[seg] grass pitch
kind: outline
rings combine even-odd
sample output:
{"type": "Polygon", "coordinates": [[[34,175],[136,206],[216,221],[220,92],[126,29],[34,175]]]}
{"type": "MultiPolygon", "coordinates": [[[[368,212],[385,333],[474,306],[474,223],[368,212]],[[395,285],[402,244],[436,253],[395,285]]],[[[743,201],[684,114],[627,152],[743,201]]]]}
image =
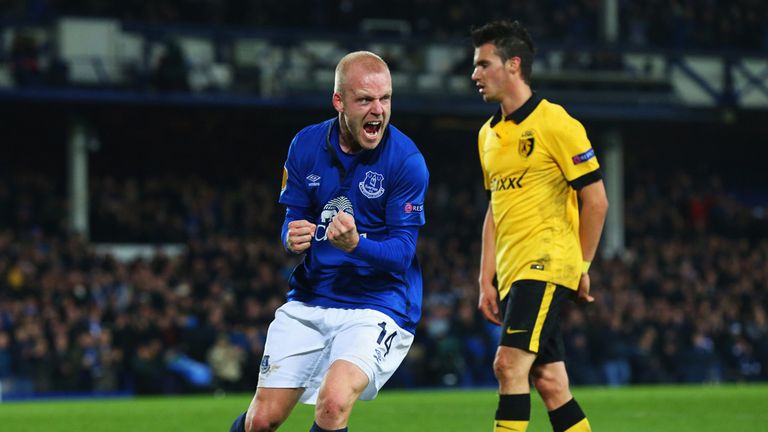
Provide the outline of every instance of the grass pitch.
{"type": "MultiPolygon", "coordinates": [[[[575,388],[574,394],[587,413],[594,430],[607,432],[768,431],[768,385],[740,385],[736,386],[688,386],[630,387],[617,389],[597,388],[575,388]]],[[[247,407],[252,395],[239,394],[222,397],[203,396],[144,398],[108,400],[86,400],[11,402],[0,404],[0,430],[4,432],[50,432],[107,431],[111,432],[190,431],[228,431],[232,420],[247,407]]],[[[349,430],[356,432],[490,431],[496,403],[495,390],[488,389],[465,391],[383,391],[375,402],[358,402],[353,412],[349,430]]],[[[307,432],[312,423],[313,407],[300,404],[280,431],[307,432]]],[[[535,432],[552,430],[540,400],[534,395],[532,401],[532,419],[528,431],[535,432]]]]}

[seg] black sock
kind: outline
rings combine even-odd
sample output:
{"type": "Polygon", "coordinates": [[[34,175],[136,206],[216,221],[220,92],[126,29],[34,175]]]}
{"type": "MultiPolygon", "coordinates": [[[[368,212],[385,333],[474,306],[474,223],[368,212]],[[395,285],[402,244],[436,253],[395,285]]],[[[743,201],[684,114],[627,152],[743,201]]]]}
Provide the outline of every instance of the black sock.
{"type": "Polygon", "coordinates": [[[530,418],[530,411],[531,407],[530,400],[530,394],[512,394],[508,395],[499,395],[499,401],[495,419],[498,420],[517,420],[528,421],[530,418]]]}
{"type": "Polygon", "coordinates": [[[587,418],[575,399],[571,399],[571,400],[555,410],[549,412],[550,421],[555,432],[562,432],[566,431],[587,418]]]}
{"type": "Polygon", "coordinates": [[[348,428],[346,427],[341,429],[333,430],[327,430],[322,428],[318,426],[316,422],[315,422],[309,432],[347,432],[348,428]]]}
{"type": "Polygon", "coordinates": [[[530,394],[519,394],[499,395],[499,402],[495,417],[494,428],[494,432],[519,431],[526,431],[530,417],[530,394]]]}

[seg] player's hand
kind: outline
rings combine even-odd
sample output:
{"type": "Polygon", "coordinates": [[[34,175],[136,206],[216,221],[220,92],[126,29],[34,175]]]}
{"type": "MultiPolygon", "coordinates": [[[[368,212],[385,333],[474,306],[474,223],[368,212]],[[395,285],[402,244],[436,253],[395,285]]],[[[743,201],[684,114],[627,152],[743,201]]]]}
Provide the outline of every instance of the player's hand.
{"type": "Polygon", "coordinates": [[[590,295],[590,278],[588,273],[582,273],[577,292],[577,296],[576,301],[582,303],[591,303],[595,301],[594,297],[590,295]]]}
{"type": "Polygon", "coordinates": [[[497,289],[490,283],[480,283],[478,308],[486,320],[497,325],[501,325],[501,318],[499,312],[497,297],[497,289]]]}
{"type": "Polygon", "coordinates": [[[345,212],[339,212],[331,221],[327,230],[327,238],[333,246],[348,253],[353,251],[357,246],[360,241],[353,216],[345,212]]]}
{"type": "Polygon", "coordinates": [[[289,222],[286,238],[286,245],[289,250],[294,253],[301,253],[305,251],[309,248],[316,229],[316,225],[305,220],[297,220],[289,222]]]}

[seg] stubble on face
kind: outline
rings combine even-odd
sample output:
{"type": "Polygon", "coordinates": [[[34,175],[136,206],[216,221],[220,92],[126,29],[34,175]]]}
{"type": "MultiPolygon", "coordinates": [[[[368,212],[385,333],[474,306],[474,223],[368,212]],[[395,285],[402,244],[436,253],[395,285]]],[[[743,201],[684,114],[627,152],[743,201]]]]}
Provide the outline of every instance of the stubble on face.
{"type": "Polygon", "coordinates": [[[345,80],[342,92],[339,96],[342,102],[342,109],[340,113],[342,148],[347,147],[351,154],[361,150],[371,150],[376,148],[382,139],[391,114],[391,96],[392,92],[391,77],[385,65],[371,62],[349,65],[345,75],[345,80]]]}
{"type": "Polygon", "coordinates": [[[501,96],[498,91],[503,87],[503,81],[505,77],[504,65],[493,44],[487,43],[476,48],[473,59],[475,67],[471,77],[475,84],[479,93],[485,102],[501,102],[501,96]]]}

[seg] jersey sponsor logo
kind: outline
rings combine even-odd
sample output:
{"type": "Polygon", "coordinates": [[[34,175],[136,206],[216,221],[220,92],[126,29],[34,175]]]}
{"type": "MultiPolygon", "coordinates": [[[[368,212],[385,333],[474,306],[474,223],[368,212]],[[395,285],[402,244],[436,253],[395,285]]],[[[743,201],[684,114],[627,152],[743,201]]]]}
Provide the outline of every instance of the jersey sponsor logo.
{"type": "Polygon", "coordinates": [[[516,334],[525,333],[529,331],[526,329],[513,329],[509,327],[507,327],[505,331],[506,334],[516,334]]]}
{"type": "Polygon", "coordinates": [[[315,174],[311,174],[306,177],[309,183],[306,185],[310,187],[318,186],[320,185],[319,181],[322,177],[315,174]]]}
{"type": "Polygon", "coordinates": [[[513,189],[519,189],[523,187],[522,181],[527,173],[528,169],[527,168],[524,172],[519,175],[512,176],[506,177],[496,177],[492,178],[491,183],[491,192],[503,191],[513,189]]]}
{"type": "Polygon", "coordinates": [[[407,203],[404,205],[404,209],[405,213],[418,213],[423,212],[423,204],[419,204],[407,203]]]}
{"type": "Polygon", "coordinates": [[[361,192],[365,196],[370,199],[377,198],[383,195],[385,190],[383,184],[384,177],[382,174],[371,171],[367,171],[365,179],[359,183],[359,188],[361,192]]]}
{"type": "Polygon", "coordinates": [[[572,159],[574,165],[577,165],[587,161],[592,158],[595,157],[594,149],[590,148],[590,149],[583,153],[573,156],[572,159]]]}
{"type": "Polygon", "coordinates": [[[523,159],[526,159],[533,153],[535,144],[535,140],[533,132],[530,130],[526,130],[521,136],[519,142],[519,146],[518,150],[520,155],[523,159]]]}
{"type": "Polygon", "coordinates": [[[354,212],[351,201],[347,197],[342,195],[330,200],[324,207],[321,213],[319,222],[316,227],[315,236],[315,241],[322,241],[327,239],[327,228],[334,216],[341,212],[344,212],[353,216],[354,216],[354,212]]]}

